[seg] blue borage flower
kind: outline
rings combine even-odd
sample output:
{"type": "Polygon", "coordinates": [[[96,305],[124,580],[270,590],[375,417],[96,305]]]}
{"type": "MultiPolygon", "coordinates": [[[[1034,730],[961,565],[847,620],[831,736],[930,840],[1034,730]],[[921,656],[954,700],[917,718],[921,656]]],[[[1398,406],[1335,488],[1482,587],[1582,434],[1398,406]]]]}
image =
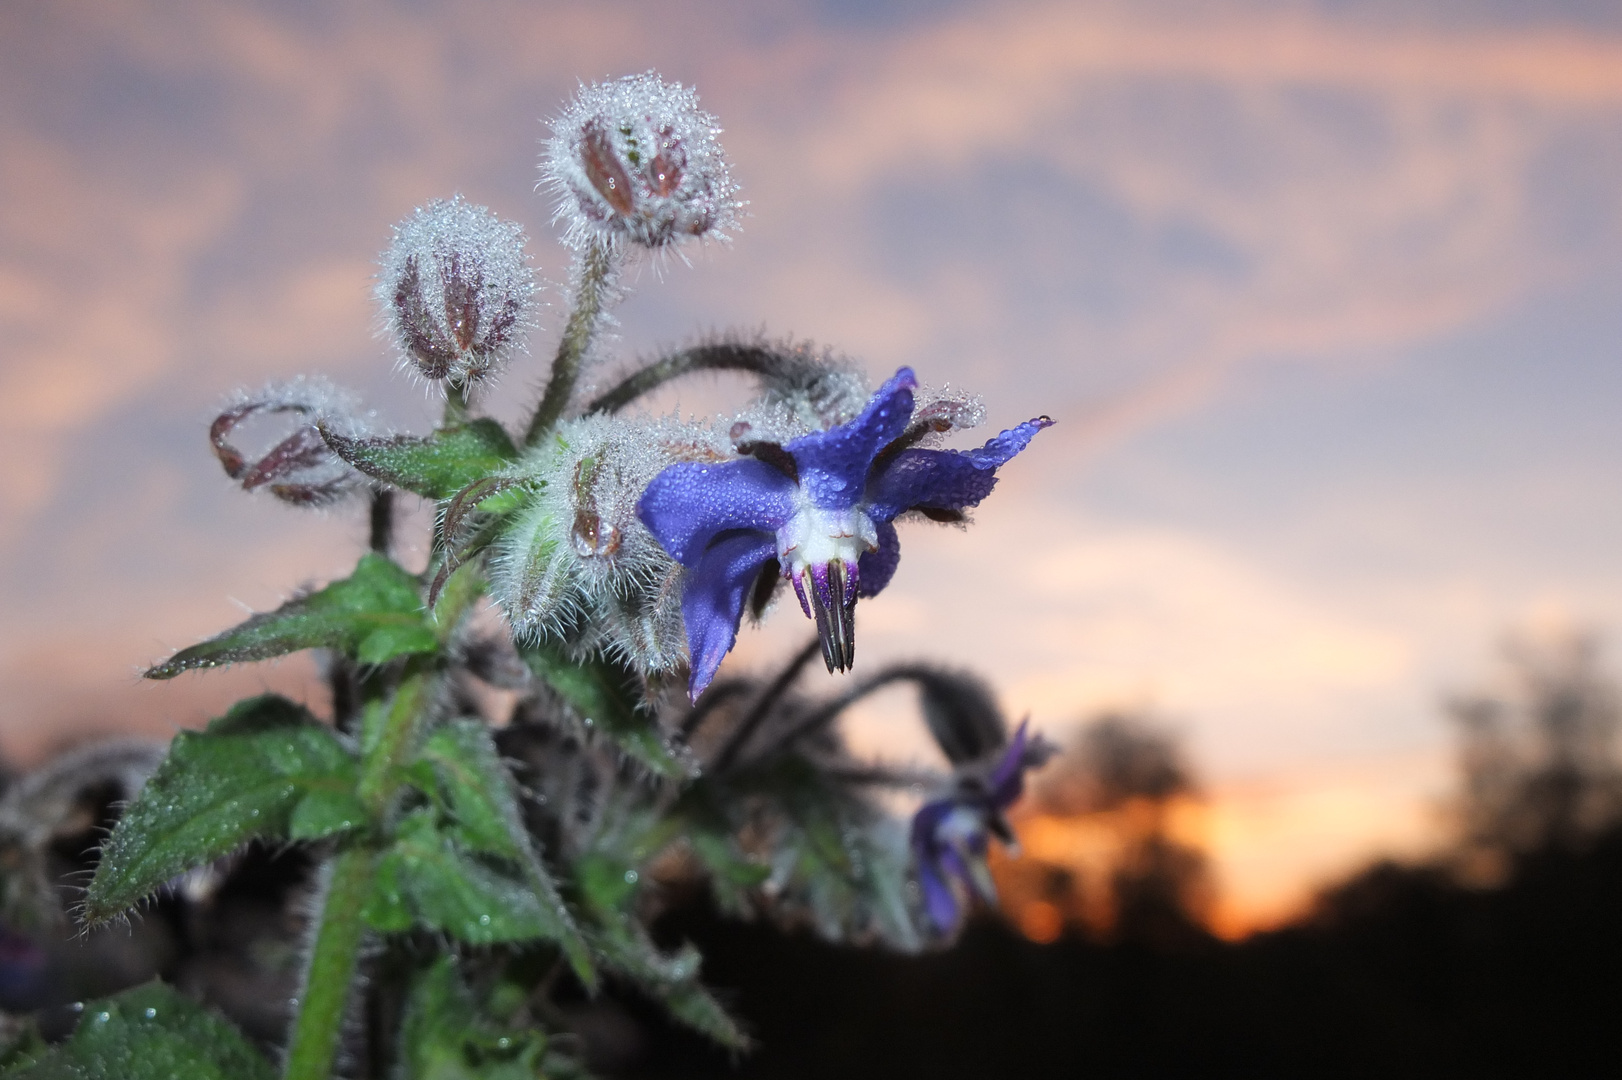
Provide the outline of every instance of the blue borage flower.
{"type": "Polygon", "coordinates": [[[853,610],[858,596],[875,596],[890,581],[899,559],[899,543],[893,520],[912,509],[938,520],[961,520],[963,509],[977,505],[994,487],[996,469],[1016,455],[1052,420],[1042,416],[1004,431],[980,448],[966,451],[921,449],[914,445],[927,433],[944,429],[931,419],[912,424],[916,379],[911,369],[902,367],[869,401],[856,420],[780,444],[762,441],[739,443],[742,459],[717,464],[682,463],[669,466],[648,485],[638,505],[639,518],[688,574],[683,595],[683,617],[690,650],[690,696],[698,698],[733,645],[747,599],[763,572],[772,565],[793,584],[806,616],[815,619],[828,671],[849,669],[854,659],[853,610]]]}
{"type": "Polygon", "coordinates": [[[926,914],[940,933],[948,935],[955,931],[964,913],[964,900],[974,895],[990,905],[996,902],[995,886],[985,859],[992,834],[1010,847],[1016,841],[1003,813],[1023,794],[1025,770],[1042,764],[1053,750],[1040,736],[1028,739],[1026,722],[1021,724],[996,765],[984,779],[970,772],[961,777],[953,794],[925,803],[912,819],[911,842],[926,914]]]}

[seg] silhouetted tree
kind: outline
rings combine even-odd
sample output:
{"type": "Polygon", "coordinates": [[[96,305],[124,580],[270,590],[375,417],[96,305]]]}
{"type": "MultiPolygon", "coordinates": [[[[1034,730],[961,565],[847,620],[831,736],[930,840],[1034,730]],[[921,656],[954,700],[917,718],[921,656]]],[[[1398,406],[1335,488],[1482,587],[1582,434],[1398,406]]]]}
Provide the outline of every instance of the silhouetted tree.
{"type": "Polygon", "coordinates": [[[1458,805],[1466,870],[1490,878],[1501,875],[1516,856],[1551,847],[1579,848],[1622,819],[1622,764],[1618,761],[1616,736],[1621,715],[1618,686],[1599,669],[1597,637],[1586,632],[1547,642],[1512,641],[1504,650],[1508,677],[1500,689],[1457,697],[1447,709],[1459,729],[1461,788],[1458,805]]]}
{"type": "Polygon", "coordinates": [[[1171,944],[1205,936],[1203,924],[1211,893],[1204,854],[1172,835],[1171,818],[1176,802],[1198,794],[1175,735],[1139,713],[1106,712],[1080,728],[1065,751],[1043,773],[1033,799],[1034,814],[1097,827],[1094,834],[1107,837],[1107,854],[1102,866],[1077,857],[1073,862],[1029,857],[1004,869],[1028,906],[1008,903],[1030,936],[1046,939],[1041,917],[1049,911],[1115,940],[1171,944]]]}

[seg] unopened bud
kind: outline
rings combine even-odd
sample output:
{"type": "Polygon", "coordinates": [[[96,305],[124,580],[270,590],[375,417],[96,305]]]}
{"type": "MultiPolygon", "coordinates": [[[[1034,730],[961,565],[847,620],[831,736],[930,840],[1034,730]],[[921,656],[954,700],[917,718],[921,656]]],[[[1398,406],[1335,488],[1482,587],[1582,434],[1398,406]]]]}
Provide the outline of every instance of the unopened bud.
{"type": "Polygon", "coordinates": [[[673,670],[687,658],[680,614],[680,570],[637,517],[636,504],[649,481],[672,461],[701,454],[721,455],[700,433],[668,422],[633,421],[614,416],[595,416],[564,422],[549,441],[534,451],[521,467],[536,492],[499,543],[491,573],[492,593],[506,613],[516,636],[561,639],[577,649],[607,649],[644,673],[673,670]]]}
{"type": "Polygon", "coordinates": [[[654,72],[584,87],[556,121],[542,164],[543,177],[558,197],[557,219],[566,222],[568,241],[577,247],[592,239],[612,247],[627,242],[655,249],[689,237],[721,237],[737,223],[740,204],[718,136],[717,118],[699,108],[695,90],[663,82],[654,72]]]}
{"type": "Polygon", "coordinates": [[[523,253],[525,240],[521,226],[500,219],[489,209],[468,203],[459,196],[430,203],[396,226],[392,242],[383,255],[376,293],[388,328],[405,358],[425,377],[464,386],[490,375],[511,357],[531,323],[536,281],[523,253]]]}

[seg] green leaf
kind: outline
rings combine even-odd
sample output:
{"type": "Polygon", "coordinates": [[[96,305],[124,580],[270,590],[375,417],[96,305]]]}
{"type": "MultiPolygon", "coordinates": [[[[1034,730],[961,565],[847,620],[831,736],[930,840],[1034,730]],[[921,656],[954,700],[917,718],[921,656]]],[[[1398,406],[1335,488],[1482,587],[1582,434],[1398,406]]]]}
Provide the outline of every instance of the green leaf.
{"type": "Polygon", "coordinates": [[[517,804],[510,789],[511,780],[486,726],[479,721],[464,719],[445,724],[434,731],[420,751],[420,758],[432,765],[453,817],[458,838],[470,850],[517,860],[528,846],[517,804]]]}
{"type": "Polygon", "coordinates": [[[374,552],[363,556],[351,577],[333,583],[318,592],[290,601],[274,611],[256,614],[229,631],[180,652],[144,673],[148,679],[168,679],[188,670],[263,659],[315,647],[335,648],[367,664],[381,664],[402,655],[435,652],[440,642],[425,612],[417,579],[392,561],[374,552]]]}
{"type": "Polygon", "coordinates": [[[520,810],[509,771],[503,763],[485,723],[467,719],[450,722],[436,729],[421,749],[418,761],[430,764],[453,820],[455,837],[466,850],[507,858],[518,864],[544,907],[564,913],[568,935],[562,942],[577,974],[588,988],[596,984],[588,947],[568,917],[558,888],[537,855],[520,810]]]}
{"type": "Polygon", "coordinates": [[[405,1080],[527,1080],[568,1071],[575,1064],[549,1052],[545,1033],[535,1029],[513,1029],[494,1024],[479,1010],[472,995],[459,977],[454,956],[442,956],[414,979],[401,1025],[399,1058],[405,1080]]]}
{"type": "Polygon", "coordinates": [[[451,835],[437,828],[431,810],[417,810],[402,821],[394,843],[381,859],[375,893],[362,914],[369,924],[382,931],[396,931],[415,925],[441,930],[471,945],[542,939],[568,945],[579,937],[571,918],[560,903],[554,906],[542,900],[526,880],[495,868],[458,848],[451,835]]]}
{"type": "Polygon", "coordinates": [[[354,790],[358,772],[356,761],[333,732],[296,704],[273,694],[243,701],[203,732],[182,732],[173,740],[168,755],[120,819],[105,845],[85,900],[83,915],[92,925],[118,914],[185,870],[224,855],[255,838],[282,839],[292,838],[294,821],[310,835],[331,835],[335,811],[354,790]]]}
{"type": "Polygon", "coordinates": [[[921,944],[905,893],[909,855],[904,833],[874,802],[868,793],[834,777],[802,757],[787,754],[754,770],[754,775],[739,779],[762,800],[762,808],[773,823],[768,843],[776,893],[773,906],[787,918],[808,917],[824,937],[839,942],[877,935],[896,948],[915,951],[921,944]]]}
{"type": "Polygon", "coordinates": [[[579,858],[575,865],[576,881],[591,920],[584,925],[590,942],[609,968],[631,979],[643,991],[663,1003],[672,1016],[723,1045],[737,1049],[746,1049],[750,1041],[737,1023],[698,980],[702,958],[690,943],[673,953],[660,951],[631,911],[640,875],[623,863],[598,853],[579,858]]]}
{"type": "Polygon", "coordinates": [[[517,457],[517,451],[509,435],[496,420],[484,418],[444,428],[426,437],[399,436],[364,438],[350,438],[322,426],[321,433],[334,452],[362,472],[377,479],[431,499],[449,498],[471,483],[500,470],[517,457]]]}
{"type": "Polygon", "coordinates": [[[20,1069],[6,1073],[9,1080],[271,1080],[277,1072],[229,1023],[161,983],[151,982],[112,997],[87,1003],[73,1036],[20,1069]]]}
{"type": "Polygon", "coordinates": [[[732,915],[741,915],[750,910],[750,898],[771,876],[771,867],[741,850],[735,837],[707,830],[694,829],[686,833],[694,855],[709,873],[712,891],[721,910],[732,915]]]}
{"type": "Polygon", "coordinates": [[[637,680],[633,672],[606,657],[596,656],[577,662],[568,658],[556,645],[544,642],[523,647],[522,654],[530,669],[564,699],[590,731],[613,744],[620,752],[657,776],[675,780],[688,780],[698,772],[690,756],[673,746],[651,716],[638,710],[637,680]]]}
{"type": "Polygon", "coordinates": [[[288,839],[311,841],[336,835],[363,826],[369,820],[366,808],[351,791],[317,788],[309,791],[295,806],[289,820],[288,839]]]}

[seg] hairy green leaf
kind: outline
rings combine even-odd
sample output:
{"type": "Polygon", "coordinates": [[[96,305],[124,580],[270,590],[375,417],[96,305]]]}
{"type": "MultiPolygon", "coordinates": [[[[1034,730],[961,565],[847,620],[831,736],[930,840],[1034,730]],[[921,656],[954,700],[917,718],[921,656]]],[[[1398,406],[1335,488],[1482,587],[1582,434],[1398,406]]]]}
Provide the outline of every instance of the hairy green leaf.
{"type": "Polygon", "coordinates": [[[86,1005],[73,1037],[7,1075],[11,1080],[272,1080],[277,1071],[226,1021],[161,983],[153,982],[86,1005]]]}
{"type": "Polygon", "coordinates": [[[334,733],[297,704],[272,694],[241,702],[202,732],[183,732],[175,737],[167,756],[120,819],[105,845],[84,903],[84,918],[94,924],[115,916],[185,870],[224,855],[255,838],[284,839],[293,837],[295,824],[304,836],[329,835],[342,829],[337,823],[347,812],[354,823],[352,800],[358,772],[356,761],[334,733]]]}
{"type": "Polygon", "coordinates": [[[908,852],[903,831],[861,790],[832,776],[800,756],[787,755],[765,765],[747,780],[759,800],[760,821],[769,821],[774,906],[789,917],[808,916],[823,936],[836,941],[859,940],[877,935],[895,947],[911,950],[921,945],[905,894],[908,852]]]}
{"type": "Polygon", "coordinates": [[[337,581],[319,591],[290,601],[273,611],[256,614],[233,629],[182,651],[144,673],[148,679],[167,679],[189,670],[268,658],[315,647],[333,648],[368,664],[381,664],[399,656],[436,651],[439,643],[433,626],[428,620],[416,578],[381,554],[367,553],[349,578],[337,581]]]}
{"type": "Polygon", "coordinates": [[[351,438],[323,426],[321,433],[333,451],[363,473],[430,499],[448,499],[471,483],[501,469],[518,455],[509,434],[493,419],[483,418],[441,429],[426,437],[399,436],[351,438]]]}
{"type": "Polygon", "coordinates": [[[376,930],[397,931],[416,925],[443,931],[467,943],[477,945],[540,939],[571,946],[580,936],[563,904],[543,901],[526,880],[483,861],[458,847],[451,834],[439,829],[430,809],[414,812],[401,822],[395,841],[380,862],[375,892],[363,915],[376,930]]]}
{"type": "Polygon", "coordinates": [[[468,850],[514,859],[522,858],[529,846],[511,787],[511,780],[486,726],[477,720],[463,719],[444,724],[429,736],[418,755],[431,765],[454,818],[456,835],[468,850]]]}
{"type": "Polygon", "coordinates": [[[454,956],[443,956],[415,977],[401,1026],[399,1058],[406,1080],[533,1080],[538,1076],[569,1075],[579,1067],[573,1062],[549,1051],[545,1033],[535,1029],[512,1029],[497,1025],[480,1012],[473,997],[458,974],[454,956]]]}
{"type": "Polygon", "coordinates": [[[293,840],[312,841],[340,834],[363,826],[367,821],[368,815],[365,807],[351,790],[312,788],[296,804],[289,819],[288,838],[293,840]]]}
{"type": "Polygon", "coordinates": [[[576,881],[590,919],[584,925],[589,940],[608,968],[633,981],[640,989],[662,1003],[674,1018],[725,1046],[740,1049],[748,1047],[750,1041],[736,1022],[699,980],[701,956],[690,943],[670,954],[660,950],[631,911],[639,878],[635,870],[607,856],[592,853],[575,862],[576,881]]]}
{"type": "Polygon", "coordinates": [[[502,762],[485,723],[464,719],[445,724],[433,732],[420,751],[419,760],[431,765],[453,821],[454,835],[467,850],[501,857],[517,862],[543,907],[563,913],[568,934],[562,942],[579,977],[588,987],[596,984],[589,951],[568,916],[556,885],[538,856],[523,821],[509,771],[502,762]]]}
{"type": "Polygon", "coordinates": [[[567,702],[588,729],[615,746],[620,752],[655,775],[681,781],[696,775],[696,768],[690,756],[673,746],[651,715],[638,711],[637,679],[630,670],[600,655],[579,663],[571,660],[556,646],[545,642],[526,646],[521,653],[529,667],[567,702]]]}

